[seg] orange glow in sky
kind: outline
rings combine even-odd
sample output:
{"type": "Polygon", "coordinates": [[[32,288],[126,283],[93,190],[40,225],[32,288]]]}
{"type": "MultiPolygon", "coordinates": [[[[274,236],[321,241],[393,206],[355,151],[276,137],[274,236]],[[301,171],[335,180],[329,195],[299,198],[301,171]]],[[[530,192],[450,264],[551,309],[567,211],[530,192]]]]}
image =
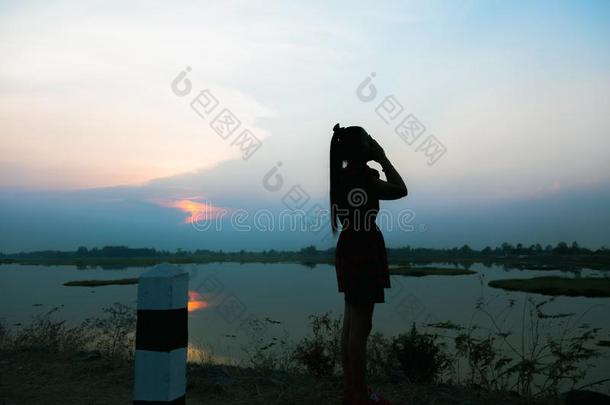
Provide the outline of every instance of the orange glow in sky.
{"type": "Polygon", "coordinates": [[[215,206],[211,204],[195,201],[192,199],[180,199],[182,200],[160,201],[157,202],[162,206],[167,207],[176,208],[190,215],[184,219],[184,223],[192,224],[198,222],[196,221],[209,220],[215,218],[222,213],[228,211],[224,208],[215,206]]]}

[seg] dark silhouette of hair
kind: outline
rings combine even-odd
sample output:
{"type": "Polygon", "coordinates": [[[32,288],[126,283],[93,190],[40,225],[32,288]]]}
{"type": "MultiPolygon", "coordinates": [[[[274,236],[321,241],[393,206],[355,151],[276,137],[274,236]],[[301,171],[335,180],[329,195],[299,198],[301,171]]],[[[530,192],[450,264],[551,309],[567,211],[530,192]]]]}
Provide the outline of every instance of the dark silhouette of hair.
{"type": "Polygon", "coordinates": [[[362,164],[367,162],[363,154],[363,150],[364,138],[368,136],[367,132],[362,128],[357,126],[341,127],[337,123],[333,128],[333,134],[331,139],[330,148],[330,206],[331,226],[333,234],[337,232],[339,220],[339,215],[338,210],[347,207],[347,192],[341,179],[341,173],[345,162],[354,162],[360,160],[362,164]]]}

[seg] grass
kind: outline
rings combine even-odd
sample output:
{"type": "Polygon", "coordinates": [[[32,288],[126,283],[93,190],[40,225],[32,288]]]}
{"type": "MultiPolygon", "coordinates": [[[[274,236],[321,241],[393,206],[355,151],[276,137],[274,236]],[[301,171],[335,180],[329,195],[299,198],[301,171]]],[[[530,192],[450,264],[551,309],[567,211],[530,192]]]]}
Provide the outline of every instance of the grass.
{"type": "MultiPolygon", "coordinates": [[[[10,330],[0,322],[0,404],[16,404],[45,405],[50,403],[99,405],[112,404],[131,404],[133,395],[133,342],[128,342],[125,336],[132,336],[135,326],[133,313],[115,303],[114,312],[110,311],[110,317],[74,327],[67,326],[66,321],[55,319],[56,309],[35,318],[31,324],[22,328],[10,330]],[[109,351],[117,340],[126,350],[113,357],[109,351]],[[132,316],[127,326],[121,320],[126,316],[132,316]]],[[[340,403],[342,394],[342,380],[340,375],[319,377],[295,368],[277,369],[258,366],[243,366],[207,363],[199,364],[190,363],[187,367],[187,396],[189,404],[281,405],[290,404],[307,404],[328,405],[340,403]]],[[[377,379],[370,382],[395,404],[407,403],[416,405],[468,403],[474,405],[497,403],[516,405],[537,404],[544,405],[554,403],[547,398],[535,400],[506,391],[474,390],[466,385],[428,384],[412,384],[405,380],[377,379]]]]}
{"type": "Polygon", "coordinates": [[[524,279],[514,279],[494,280],[487,283],[490,287],[513,291],[519,291],[543,294],[543,295],[560,296],[558,295],[577,297],[575,296],[594,297],[610,297],[610,278],[591,277],[573,278],[554,276],[538,277],[524,279]]]}
{"type": "MultiPolygon", "coordinates": [[[[57,318],[59,307],[33,318],[32,323],[22,327],[10,329],[0,320],[0,404],[14,404],[45,405],[49,403],[101,405],[106,404],[127,404],[132,402],[134,337],[136,318],[133,308],[116,303],[111,307],[102,309],[106,317],[85,320],[80,326],[72,326],[57,318]]],[[[215,363],[212,358],[187,365],[187,396],[189,404],[281,405],[288,404],[305,404],[328,405],[341,403],[342,381],[340,372],[317,376],[301,364],[280,364],[275,357],[266,341],[254,340],[249,347],[255,356],[244,363],[228,364],[215,363]],[[254,361],[262,356],[273,361],[254,361]]],[[[376,369],[369,367],[370,383],[394,404],[460,404],[483,405],[498,403],[514,405],[537,404],[541,405],[556,404],[558,399],[553,393],[534,396],[517,394],[501,385],[477,386],[464,380],[449,378],[448,382],[420,383],[406,377],[400,362],[396,364],[395,359],[426,359],[418,354],[428,346],[407,344],[412,340],[408,337],[400,339],[400,350],[396,351],[395,339],[371,339],[369,354],[377,353],[367,360],[383,367],[376,369]]],[[[335,362],[340,361],[339,347],[334,347],[340,323],[325,315],[318,320],[330,319],[331,330],[324,332],[325,326],[312,322],[310,354],[315,360],[329,351],[337,351],[335,362]],[[324,335],[321,340],[314,337],[321,330],[324,335]]],[[[569,356],[562,352],[560,360],[572,366],[569,356]]],[[[415,369],[425,368],[427,363],[420,361],[415,369]]],[[[256,327],[250,331],[260,334],[261,329],[256,327]]],[[[433,347],[440,347],[434,336],[433,347]]],[[[335,370],[340,369],[337,364],[332,364],[335,370]]]]}
{"type": "Polygon", "coordinates": [[[83,280],[69,281],[62,284],[65,286],[71,286],[94,287],[112,285],[129,285],[138,283],[138,278],[123,278],[125,279],[105,280],[83,280]]]}
{"type": "MultiPolygon", "coordinates": [[[[17,404],[40,405],[54,404],[75,405],[85,403],[89,405],[133,404],[133,361],[110,361],[104,358],[85,359],[77,355],[60,355],[14,351],[9,353],[0,353],[3,360],[0,364],[0,404],[17,404]]],[[[342,393],[342,381],[338,378],[318,378],[305,374],[298,374],[219,365],[188,365],[187,370],[187,403],[213,405],[272,405],[301,404],[332,405],[341,403],[342,393]]],[[[460,404],[484,405],[492,403],[516,405],[545,405],[554,403],[549,400],[533,400],[505,392],[487,392],[462,386],[440,385],[423,386],[404,383],[374,382],[374,387],[395,404],[429,405],[460,404]]]]}
{"type": "Polygon", "coordinates": [[[416,268],[412,267],[399,267],[397,268],[390,268],[390,272],[391,274],[415,277],[431,276],[435,275],[440,276],[448,276],[469,275],[477,273],[471,270],[464,269],[448,268],[424,267],[420,267],[416,268]]]}
{"type": "Polygon", "coordinates": [[[610,347],[610,340],[600,340],[597,344],[597,346],[604,347],[610,347]]]}

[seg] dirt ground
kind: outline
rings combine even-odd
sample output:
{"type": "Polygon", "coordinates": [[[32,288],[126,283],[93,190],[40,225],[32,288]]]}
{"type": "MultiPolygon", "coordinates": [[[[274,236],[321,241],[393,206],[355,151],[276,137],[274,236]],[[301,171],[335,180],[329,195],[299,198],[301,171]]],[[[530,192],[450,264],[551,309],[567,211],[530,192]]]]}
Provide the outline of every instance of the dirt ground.
{"type": "MultiPolygon", "coordinates": [[[[109,404],[114,405],[131,404],[133,378],[132,363],[124,361],[110,361],[91,354],[79,354],[70,357],[28,352],[0,353],[0,405],[84,404],[88,405],[109,404]]],[[[188,372],[187,401],[188,405],[245,404],[314,404],[318,405],[341,404],[341,379],[318,379],[311,376],[276,372],[263,372],[255,370],[223,366],[190,366],[188,372]]],[[[443,385],[429,386],[384,383],[373,386],[394,404],[482,404],[530,404],[533,402],[509,393],[489,393],[461,387],[443,385]]],[[[540,401],[546,404],[560,402],[540,401]]]]}

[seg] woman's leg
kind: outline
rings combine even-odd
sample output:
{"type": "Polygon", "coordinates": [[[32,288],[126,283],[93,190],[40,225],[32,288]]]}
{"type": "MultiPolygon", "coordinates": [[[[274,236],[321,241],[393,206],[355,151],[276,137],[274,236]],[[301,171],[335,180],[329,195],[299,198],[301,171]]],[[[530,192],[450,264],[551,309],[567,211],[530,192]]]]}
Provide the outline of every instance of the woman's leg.
{"type": "Polygon", "coordinates": [[[341,356],[342,360],[343,372],[344,385],[346,390],[352,390],[352,372],[350,363],[349,348],[349,342],[350,330],[352,323],[352,314],[351,307],[346,300],[345,304],[345,308],[343,311],[343,327],[341,331],[341,356]]]}
{"type": "Polygon", "coordinates": [[[351,390],[352,388],[351,368],[349,360],[349,340],[351,324],[351,308],[346,300],[345,305],[343,319],[343,323],[341,339],[342,363],[343,372],[344,378],[344,387],[346,391],[351,390]]]}
{"type": "Polygon", "coordinates": [[[348,347],[349,359],[349,363],[351,367],[351,373],[353,392],[355,397],[362,399],[368,398],[368,394],[366,382],[366,343],[372,327],[372,318],[374,307],[374,303],[359,305],[350,305],[351,318],[348,347]]]}

